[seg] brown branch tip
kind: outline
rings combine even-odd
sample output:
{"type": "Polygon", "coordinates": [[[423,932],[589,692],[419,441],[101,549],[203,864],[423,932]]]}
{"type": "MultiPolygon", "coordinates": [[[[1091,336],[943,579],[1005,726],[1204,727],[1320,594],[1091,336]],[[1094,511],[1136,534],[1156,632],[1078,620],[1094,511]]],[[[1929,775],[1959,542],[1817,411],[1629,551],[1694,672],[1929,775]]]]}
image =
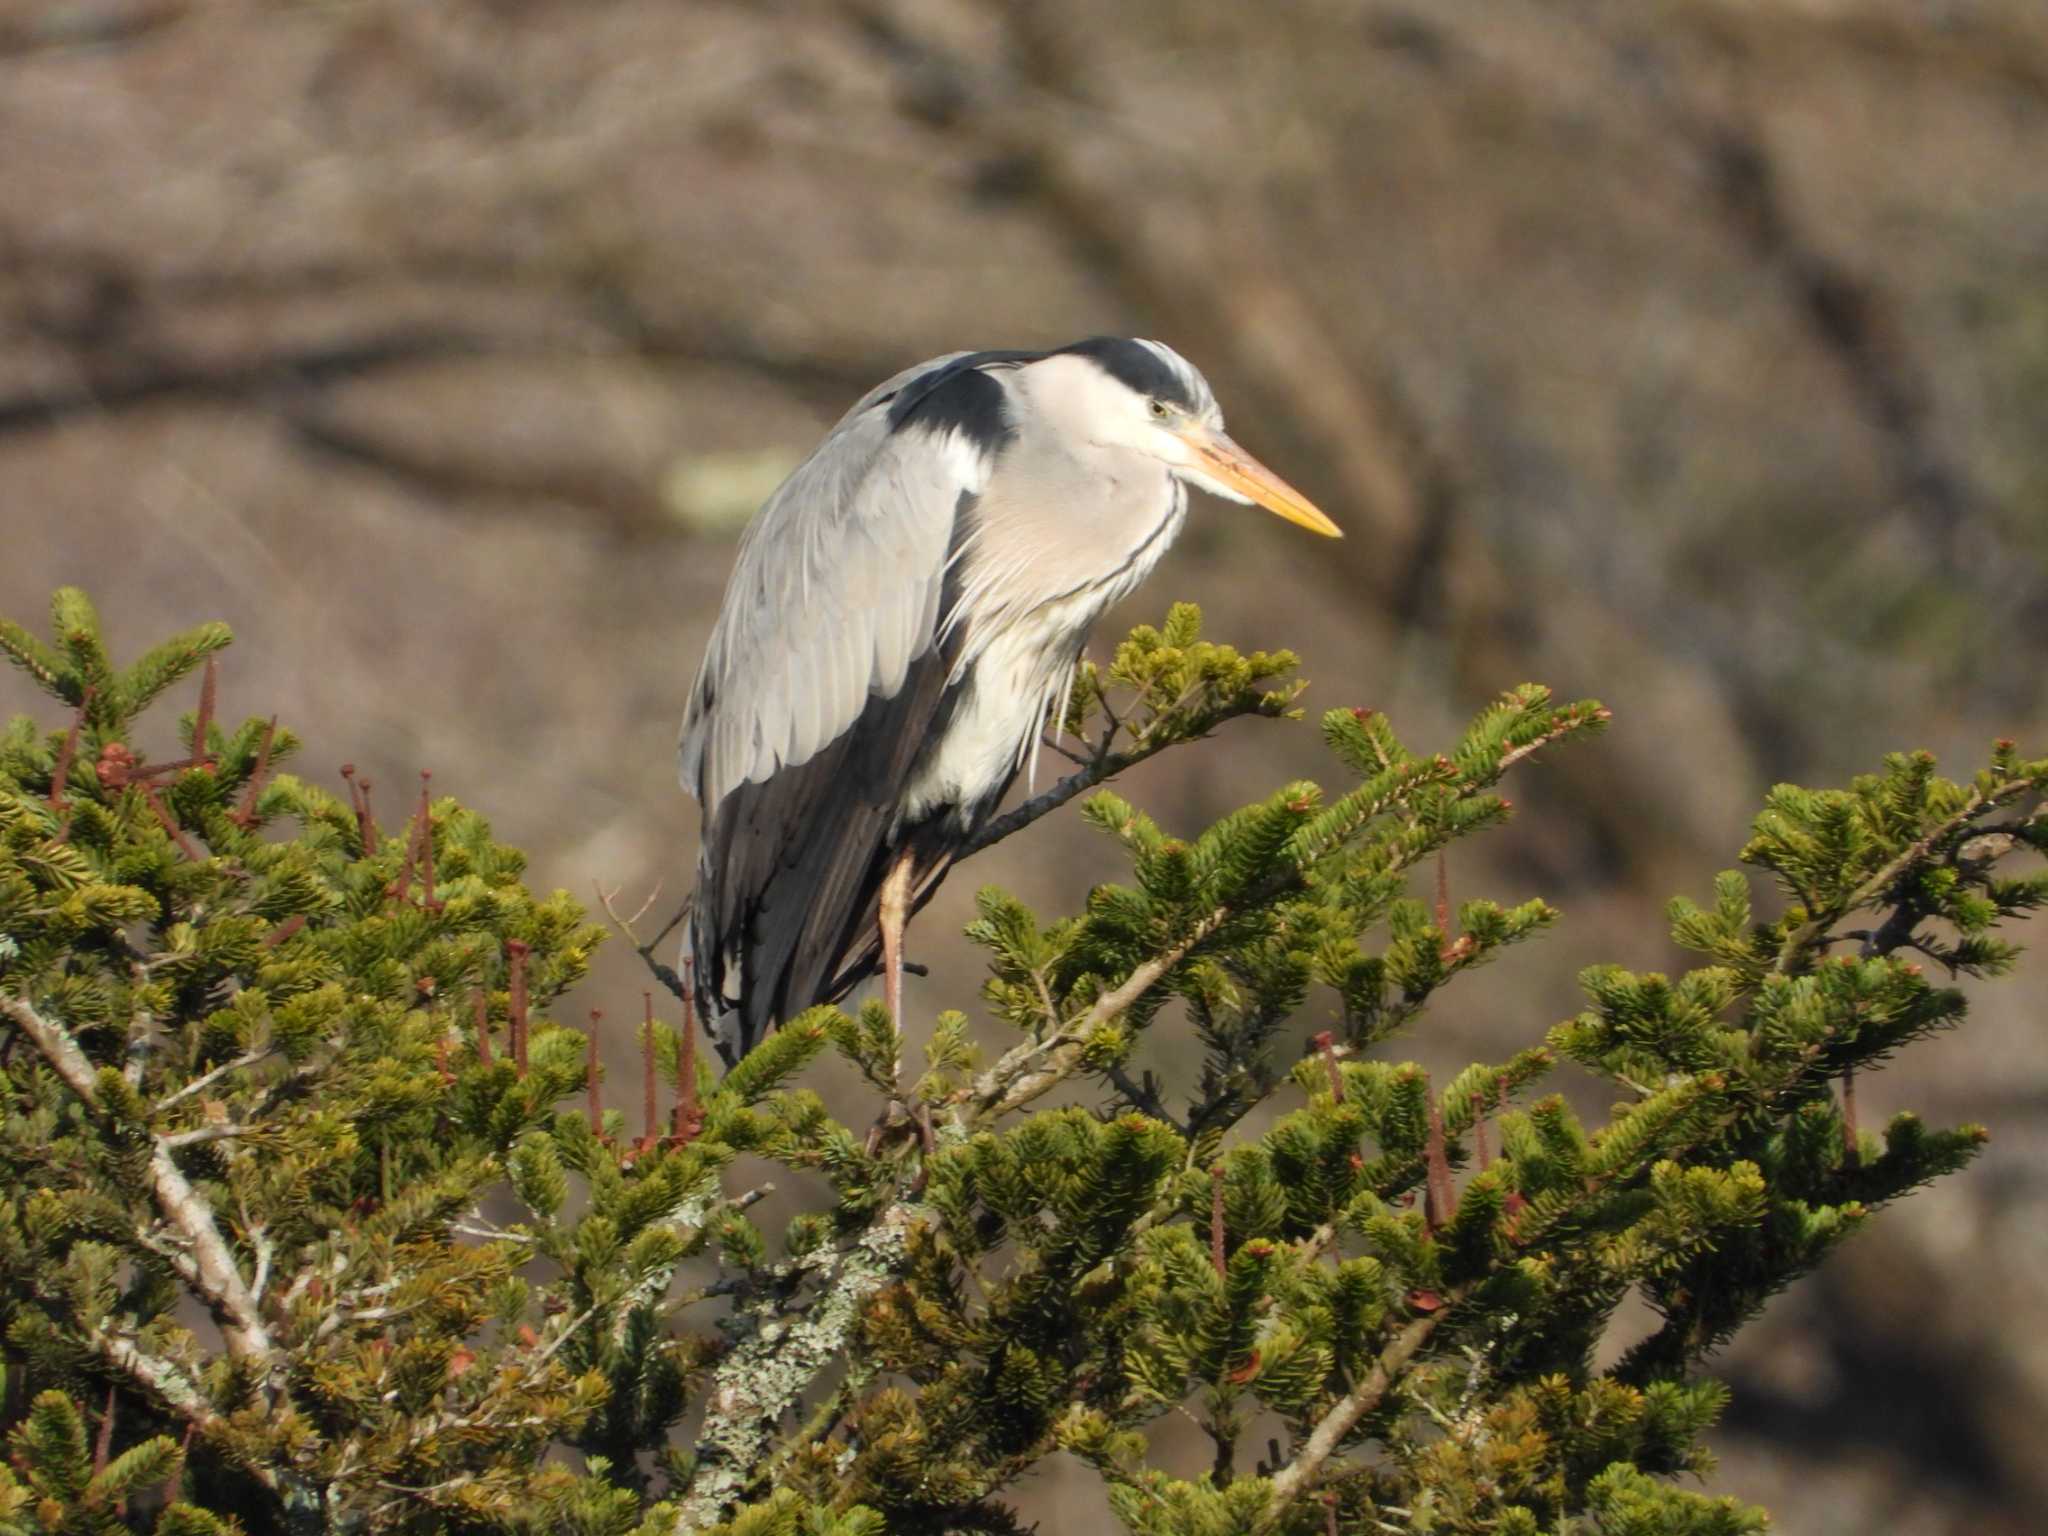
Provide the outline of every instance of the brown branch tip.
{"type": "Polygon", "coordinates": [[[651,992],[643,992],[645,1015],[642,1034],[643,1114],[644,1130],[640,1145],[644,1148],[651,1147],[657,1140],[659,1133],[657,1123],[658,1115],[655,1022],[651,992]]]}
{"type": "Polygon", "coordinates": [[[696,1043],[697,1027],[694,1006],[694,961],[685,961],[684,1018],[678,1049],[677,1096],[669,1143],[678,1146],[687,1145],[702,1130],[703,1114],[697,1099],[696,1043]]]}
{"type": "Polygon", "coordinates": [[[604,1137],[601,1089],[603,1070],[599,1057],[598,1035],[603,1015],[601,1010],[591,1008],[586,1057],[587,1097],[587,1113],[591,1130],[601,1141],[604,1137]]]}
{"type": "Polygon", "coordinates": [[[528,1070],[528,1011],[527,966],[530,946],[517,938],[506,941],[510,972],[508,987],[508,1037],[518,1078],[524,1079],[528,1070]]]}
{"type": "Polygon", "coordinates": [[[277,718],[274,714],[267,722],[259,746],[257,757],[240,806],[228,818],[246,831],[257,822],[256,807],[267,777],[277,726],[277,718]]]}

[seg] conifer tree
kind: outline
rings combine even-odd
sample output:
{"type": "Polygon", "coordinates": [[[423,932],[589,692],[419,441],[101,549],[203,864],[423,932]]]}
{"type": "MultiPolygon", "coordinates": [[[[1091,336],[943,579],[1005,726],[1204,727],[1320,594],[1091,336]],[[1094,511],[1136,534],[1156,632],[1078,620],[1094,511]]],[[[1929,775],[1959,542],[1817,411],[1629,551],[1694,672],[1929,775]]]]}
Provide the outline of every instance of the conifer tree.
{"type": "MultiPolygon", "coordinates": [[[[991,888],[969,933],[989,957],[981,1020],[942,1014],[915,1070],[883,1010],[811,1009],[719,1076],[683,1022],[648,1013],[638,1038],[649,1079],[636,1123],[601,1100],[594,1041],[560,1012],[604,933],[563,893],[537,897],[478,813],[428,791],[380,821],[371,786],[344,768],[347,799],[293,773],[303,741],[275,719],[218,719],[220,625],[201,626],[117,667],[84,594],[61,591],[50,641],[0,621],[0,649],[58,703],[53,720],[15,719],[0,738],[0,1313],[6,1379],[0,1532],[575,1532],[598,1536],[857,1536],[1018,1531],[1008,1490],[1056,1450],[1094,1467],[1116,1519],[1136,1536],[1320,1536],[1331,1531],[1745,1533],[1762,1513],[1687,1485],[1725,1395],[1700,1362],[1884,1204],[1966,1164],[1985,1133],[1899,1117],[1875,1134],[1855,1122],[1852,1075],[1965,1015],[1954,980],[2009,972],[2008,922],[2048,900],[2048,876],[2005,867],[2048,846],[2048,764],[2003,741],[1966,782],[1902,754],[1842,790],[1773,789],[1740,861],[1668,911],[1671,932],[1700,962],[1679,977],[1589,967],[1586,1010],[1510,1056],[1436,1081],[1395,1051],[1461,976],[1552,925],[1550,906],[1417,900],[1418,872],[1511,813],[1498,786],[1522,761],[1598,731],[1606,711],[1517,687],[1440,752],[1414,752],[1381,714],[1334,708],[1320,720],[1339,787],[1295,782],[1189,836],[1100,789],[1081,812],[1127,854],[1131,874],[1050,923],[991,888]],[[815,1173],[831,1196],[770,1234],[753,1219],[764,1163],[815,1173]],[[803,1076],[824,1051],[843,1053],[873,1086],[875,1121],[836,1118],[803,1076]],[[1213,1455],[1194,1479],[1150,1466],[1144,1430],[1175,1410],[1203,1426],[1213,1455]],[[1542,1080],[1561,1056],[1612,1084],[1622,1107],[1588,1126],[1542,1080]],[[1661,1321],[1610,1369],[1592,1364],[1605,1324],[1632,1293],[1661,1321]],[[1203,1053],[1193,1091],[1171,1095],[1147,1061],[1167,1038],[1203,1053]],[[199,674],[175,748],[152,706],[199,674]],[[1775,917],[1753,910],[1757,876],[1783,894],[1775,917]]],[[[1295,713],[1295,658],[1211,644],[1186,606],[1080,673],[1065,729],[1093,746],[1069,780],[989,829],[1003,837],[1146,756],[1200,740],[1234,717],[1295,713]]]]}

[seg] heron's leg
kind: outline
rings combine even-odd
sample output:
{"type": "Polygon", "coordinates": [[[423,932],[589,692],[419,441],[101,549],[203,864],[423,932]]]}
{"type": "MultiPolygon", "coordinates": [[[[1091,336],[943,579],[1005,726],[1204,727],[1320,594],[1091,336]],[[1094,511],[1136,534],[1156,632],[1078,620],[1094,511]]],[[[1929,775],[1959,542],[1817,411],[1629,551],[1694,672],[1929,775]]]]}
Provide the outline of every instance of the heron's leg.
{"type": "Polygon", "coordinates": [[[879,893],[878,909],[885,1001],[892,1022],[900,1032],[902,1021],[903,936],[908,920],[913,857],[908,849],[899,854],[886,877],[879,893]]]}
{"type": "MultiPolygon", "coordinates": [[[[900,1071],[900,1044],[902,1021],[902,943],[908,916],[913,857],[907,849],[898,855],[884,880],[878,896],[878,925],[880,934],[885,1004],[899,1041],[897,1066],[900,1071]]],[[[899,1088],[868,1133],[866,1151],[873,1157],[888,1127],[901,1120],[905,1112],[899,1088]]]]}

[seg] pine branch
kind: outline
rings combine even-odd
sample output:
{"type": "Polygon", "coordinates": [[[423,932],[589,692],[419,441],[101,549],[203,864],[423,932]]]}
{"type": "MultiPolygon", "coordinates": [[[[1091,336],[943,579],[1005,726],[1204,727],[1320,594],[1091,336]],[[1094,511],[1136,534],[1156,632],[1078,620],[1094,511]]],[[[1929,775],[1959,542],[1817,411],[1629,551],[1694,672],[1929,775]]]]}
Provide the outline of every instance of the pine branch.
{"type": "Polygon", "coordinates": [[[98,1327],[84,1329],[84,1337],[100,1357],[146,1392],[149,1397],[169,1408],[176,1417],[204,1432],[219,1422],[198,1384],[176,1362],[147,1353],[131,1340],[98,1327]]]}
{"type": "MultiPolygon", "coordinates": [[[[2015,951],[1993,928],[2048,904],[2048,875],[1993,877],[1999,856],[2048,846],[2032,806],[2006,804],[2048,776],[2002,741],[1974,800],[1917,753],[1842,791],[1775,789],[1744,860],[1771,869],[1805,910],[1759,925],[1741,874],[1722,876],[1711,908],[1674,902],[1673,934],[1715,963],[1674,978],[1591,968],[1593,1010],[1552,1030],[1552,1048],[1641,1091],[1605,1125],[1582,1125],[1558,1096],[1506,1109],[1552,1057],[1535,1048],[1439,1082],[1378,1052],[1458,975],[1549,921],[1544,905],[1412,900],[1408,870],[1506,813],[1492,786],[1523,757],[1605,716],[1529,685],[1495,699],[1448,752],[1418,758],[1373,711],[1330,710],[1322,732],[1355,781],[1334,800],[1294,783],[1183,841],[1109,794],[1089,814],[1132,853],[1136,879],[1056,925],[991,892],[975,937],[996,955],[991,1008],[1021,1031],[980,1071],[961,1016],[949,1014],[911,1107],[870,1151],[796,1075],[825,1039],[824,1009],[696,1096],[695,1033],[641,1041],[645,1116],[667,1061],[678,1067],[678,1135],[606,1140],[599,1105],[569,1110],[590,1042],[551,1023],[599,935],[565,895],[537,900],[475,814],[444,800],[433,832],[445,907],[378,901],[401,854],[426,874],[421,832],[380,846],[365,809],[284,776],[261,791],[264,720],[219,732],[223,769],[162,787],[194,856],[175,859],[137,796],[114,810],[77,777],[52,814],[54,737],[24,722],[0,746],[0,1079],[9,1084],[22,1370],[80,1487],[90,1482],[89,1416],[50,1387],[120,1384],[119,1436],[148,1433],[135,1408],[183,1422],[200,1465],[194,1495],[237,1480],[252,1528],[348,1530],[453,1518],[486,1536],[524,1529],[642,1530],[664,1476],[663,1531],[1017,1529],[997,1495],[1056,1450],[1096,1465],[1133,1536],[1401,1521],[1433,1498],[1477,1529],[1620,1522],[1617,1488],[1662,1530],[1705,1499],[1656,1480],[1686,1462],[1719,1404],[1685,1370],[1876,1206],[1965,1163],[1984,1133],[1897,1120],[1866,1146],[1829,1098],[1829,1079],[1959,1018],[1962,994],[1926,983],[1910,948],[1995,976],[2015,951]],[[1141,1060],[1183,1000],[1211,1060],[1192,1124],[1172,1120],[1141,1060]],[[1568,1362],[1631,1287],[1652,1298],[1667,1324],[1610,1371],[1585,1379],[1568,1362]],[[1148,1468],[1147,1421],[1177,1411],[1205,1422],[1219,1450],[1206,1478],[1148,1468]],[[740,1213],[773,1186],[724,1192],[757,1159],[819,1179],[780,1239],[740,1213]],[[1335,996],[1346,1028],[1282,1075],[1275,1045],[1314,987],[1335,996]],[[1144,1113],[1030,1109],[1051,1087],[1090,1074],[1144,1113]],[[208,1302],[234,1358],[211,1366],[172,1310],[186,1294],[208,1302]],[[1288,1426],[1254,1479],[1236,1476],[1235,1442],[1264,1413],[1288,1426]],[[1285,1082],[1302,1096],[1255,1134],[1232,1129],[1285,1082]],[[677,1423],[701,1423],[694,1460],[670,1443],[677,1423]],[[502,1059],[488,1037],[494,1008],[513,1020],[502,1059]],[[676,1278],[711,1243],[702,1284],[676,1278]]],[[[1289,713],[1274,661],[1202,642],[1191,608],[1078,673],[1066,726],[1084,760],[1018,824],[1234,713],[1289,713]]],[[[67,597],[63,664],[145,691],[107,658],[88,603],[67,597]]],[[[100,709],[78,747],[145,785],[119,720],[100,709]]],[[[649,963],[638,912],[597,899],[649,963]]],[[[140,1463],[106,1450],[107,1488],[140,1463]]]]}
{"type": "Polygon", "coordinates": [[[1172,743],[1163,742],[1141,751],[1122,753],[1110,751],[1107,738],[1077,772],[1064,777],[1047,790],[982,825],[955,856],[962,861],[1011,836],[1080,795],[1163,750],[1172,743]]]}
{"type": "Polygon", "coordinates": [[[1124,982],[1099,998],[1088,1011],[1042,1041],[1019,1044],[957,1096],[971,1105],[974,1120],[989,1123],[1051,1090],[1080,1067],[1087,1040],[1094,1030],[1128,1009],[1202,941],[1220,928],[1233,913],[1230,907],[1219,907],[1191,928],[1183,938],[1134,968],[1124,982]]]}
{"type": "Polygon", "coordinates": [[[1364,1381],[1341,1398],[1319,1421],[1294,1460],[1271,1479],[1271,1502],[1265,1515],[1253,1526],[1254,1536],[1276,1529],[1294,1499],[1309,1488],[1322,1469],[1363,1417],[1378,1407],[1404,1371],[1452,1309],[1455,1297],[1447,1297],[1442,1308],[1413,1319],[1384,1347],[1364,1381]]]}
{"type": "MultiPolygon", "coordinates": [[[[1130,1008],[1194,950],[1242,912],[1258,909],[1304,886],[1305,865],[1313,859],[1290,859],[1281,871],[1209,911],[1172,944],[1140,963],[1120,985],[1100,997],[1086,1012],[1041,1040],[1016,1045],[953,1100],[970,1106],[973,1120],[985,1125],[1043,1095],[1081,1067],[1090,1035],[1130,1008]]],[[[1605,722],[1609,713],[1602,708],[1586,712],[1574,708],[1561,711],[1553,725],[1533,738],[1503,750],[1488,770],[1454,782],[1458,800],[1468,801],[1486,792],[1509,768],[1547,746],[1605,722]]],[[[1401,777],[1358,814],[1357,826],[1408,802],[1412,795],[1436,783],[1442,774],[1434,771],[1401,777]]],[[[1398,874],[1435,849],[1417,844],[1400,844],[1391,850],[1383,873],[1398,874]]],[[[1329,850],[1319,844],[1307,853],[1316,857],[1329,850]]]]}
{"type": "Polygon", "coordinates": [[[0,994],[0,1010],[24,1032],[67,1086],[89,1105],[96,1105],[97,1072],[69,1032],[60,1025],[43,1017],[24,999],[0,994]]]}
{"type": "MultiPolygon", "coordinates": [[[[151,1136],[150,1182],[158,1209],[182,1241],[183,1250],[173,1261],[220,1321],[228,1350],[235,1358],[268,1369],[272,1362],[274,1343],[209,1206],[175,1164],[167,1137],[151,1136]]],[[[98,1109],[97,1073],[67,1028],[38,1012],[26,999],[0,995],[0,1010],[24,1032],[62,1079],[91,1108],[98,1109]]]]}
{"type": "Polygon", "coordinates": [[[215,1221],[214,1212],[177,1167],[163,1138],[157,1138],[151,1156],[151,1179],[158,1206],[189,1248],[192,1279],[200,1295],[220,1320],[225,1344],[234,1358],[269,1369],[274,1345],[254,1299],[215,1221]]]}
{"type": "Polygon", "coordinates": [[[1271,715],[1272,708],[1255,699],[1240,699],[1204,717],[1200,729],[1190,735],[1147,730],[1132,749],[1121,751],[1111,750],[1120,725],[1112,722],[1082,767],[1043,792],[984,824],[955,855],[956,861],[966,859],[1019,832],[1075,798],[1175,745],[1202,738],[1215,726],[1246,715],[1271,715]]]}
{"type": "Polygon", "coordinates": [[[1849,896],[1824,913],[1812,917],[1786,935],[1779,948],[1774,968],[1789,975],[1835,923],[1848,914],[1878,904],[1935,851],[1989,811],[2040,791],[2039,783],[2022,777],[1985,789],[1974,790],[1963,806],[1859,884],[1849,896]]]}
{"type": "Polygon", "coordinates": [[[206,1089],[225,1076],[262,1062],[277,1051],[275,1045],[267,1045],[259,1049],[250,1051],[217,1066],[162,1098],[156,1108],[162,1110],[206,1089]]]}
{"type": "Polygon", "coordinates": [[[705,1420],[698,1437],[700,1465],[679,1505],[674,1536],[692,1536],[718,1523],[727,1507],[753,1484],[782,1419],[793,1410],[817,1378],[844,1358],[859,1328],[864,1307],[879,1292],[897,1280],[907,1259],[909,1235],[927,1216],[921,1207],[900,1199],[883,1208],[854,1243],[838,1251],[825,1250],[800,1267],[816,1269],[822,1288],[801,1322],[783,1322],[773,1302],[721,1362],[713,1377],[705,1420]]]}

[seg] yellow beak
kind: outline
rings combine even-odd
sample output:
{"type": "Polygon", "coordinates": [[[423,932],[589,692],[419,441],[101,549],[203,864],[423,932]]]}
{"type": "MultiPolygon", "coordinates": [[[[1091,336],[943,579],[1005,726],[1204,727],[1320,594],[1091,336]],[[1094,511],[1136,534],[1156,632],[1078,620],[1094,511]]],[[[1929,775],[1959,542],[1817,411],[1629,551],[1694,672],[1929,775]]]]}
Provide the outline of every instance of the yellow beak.
{"type": "Polygon", "coordinates": [[[1178,433],[1195,454],[1202,467],[1218,481],[1257,504],[1290,521],[1327,537],[1342,538],[1342,530],[1310,501],[1221,432],[1191,423],[1178,433]]]}

